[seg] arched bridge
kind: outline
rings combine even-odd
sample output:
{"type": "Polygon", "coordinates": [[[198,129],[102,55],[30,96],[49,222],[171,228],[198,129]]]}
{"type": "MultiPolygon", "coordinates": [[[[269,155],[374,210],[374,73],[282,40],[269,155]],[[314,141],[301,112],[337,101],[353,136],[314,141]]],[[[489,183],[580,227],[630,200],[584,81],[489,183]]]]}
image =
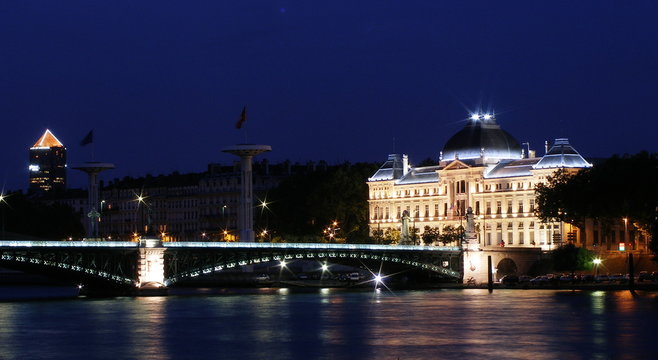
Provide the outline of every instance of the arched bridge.
{"type": "Polygon", "coordinates": [[[412,268],[436,273],[440,276],[449,279],[461,280],[463,265],[460,247],[397,246],[362,244],[290,243],[236,243],[214,242],[181,242],[179,243],[164,243],[167,250],[164,255],[166,281],[170,283],[241,266],[277,261],[285,261],[305,259],[312,259],[324,262],[358,266],[363,263],[374,268],[381,264],[396,268],[412,268]]]}
{"type": "Polygon", "coordinates": [[[373,268],[383,265],[397,269],[415,269],[434,273],[446,279],[460,280],[463,275],[463,260],[461,247],[400,246],[361,244],[269,243],[184,242],[163,243],[156,239],[146,239],[139,242],[86,241],[0,241],[0,267],[12,268],[31,272],[42,273],[87,283],[109,283],[120,286],[143,286],[149,283],[170,285],[177,282],[238,267],[274,261],[286,261],[298,259],[314,259],[324,262],[359,266],[363,264],[373,268]]]}

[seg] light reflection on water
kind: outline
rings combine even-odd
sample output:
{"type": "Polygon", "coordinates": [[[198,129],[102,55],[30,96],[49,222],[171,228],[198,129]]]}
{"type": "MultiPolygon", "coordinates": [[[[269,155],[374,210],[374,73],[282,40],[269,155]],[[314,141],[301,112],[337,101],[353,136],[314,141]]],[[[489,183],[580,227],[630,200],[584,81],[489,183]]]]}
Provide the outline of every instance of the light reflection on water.
{"type": "Polygon", "coordinates": [[[497,290],[492,294],[480,289],[400,292],[355,292],[327,289],[301,293],[292,289],[257,291],[251,294],[235,294],[59,301],[0,303],[0,359],[50,358],[93,359],[163,359],[230,358],[253,359],[466,359],[499,358],[514,359],[630,359],[646,357],[653,349],[652,329],[658,321],[658,296],[654,293],[643,293],[633,296],[628,292],[591,292],[540,290],[497,290]]]}

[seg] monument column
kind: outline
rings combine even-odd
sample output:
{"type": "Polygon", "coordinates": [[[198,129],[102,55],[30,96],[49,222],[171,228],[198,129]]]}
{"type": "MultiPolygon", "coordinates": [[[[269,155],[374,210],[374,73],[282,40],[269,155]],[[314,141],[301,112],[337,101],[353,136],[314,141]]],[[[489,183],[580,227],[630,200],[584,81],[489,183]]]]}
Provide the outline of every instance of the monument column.
{"type": "Polygon", "coordinates": [[[252,168],[252,160],[254,156],[264,152],[271,151],[271,146],[267,145],[239,144],[221,150],[240,157],[241,161],[241,193],[238,212],[238,228],[240,236],[239,242],[252,242],[255,240],[253,228],[253,191],[252,168]]]}
{"type": "Polygon", "coordinates": [[[97,207],[99,203],[98,174],[103,171],[115,168],[114,164],[108,163],[92,162],[88,162],[81,165],[73,167],[73,169],[82,171],[88,174],[89,181],[88,198],[88,207],[89,211],[87,215],[89,218],[89,226],[87,230],[87,238],[98,238],[98,226],[100,215],[97,207]]]}

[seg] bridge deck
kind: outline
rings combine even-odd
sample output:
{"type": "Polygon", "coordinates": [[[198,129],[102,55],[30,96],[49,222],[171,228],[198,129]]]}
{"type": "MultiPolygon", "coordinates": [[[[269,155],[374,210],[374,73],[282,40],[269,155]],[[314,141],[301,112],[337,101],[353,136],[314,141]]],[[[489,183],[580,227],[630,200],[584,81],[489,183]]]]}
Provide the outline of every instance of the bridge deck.
{"type": "MultiPolygon", "coordinates": [[[[445,252],[456,252],[461,251],[461,247],[431,246],[399,245],[355,244],[317,243],[272,243],[228,242],[165,242],[161,245],[166,248],[215,248],[238,249],[298,249],[321,250],[358,250],[381,251],[402,251],[445,252]]],[[[35,241],[8,240],[4,241],[0,241],[0,247],[94,247],[117,248],[137,248],[140,244],[139,242],[105,241],[35,241]]]]}

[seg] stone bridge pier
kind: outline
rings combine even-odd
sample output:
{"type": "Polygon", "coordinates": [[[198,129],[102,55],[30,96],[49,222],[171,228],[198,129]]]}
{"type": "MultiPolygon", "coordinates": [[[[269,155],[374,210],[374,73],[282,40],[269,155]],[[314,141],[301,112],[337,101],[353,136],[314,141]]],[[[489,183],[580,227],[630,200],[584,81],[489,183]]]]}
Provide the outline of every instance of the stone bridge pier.
{"type": "Polygon", "coordinates": [[[162,292],[166,292],[164,272],[164,258],[165,248],[159,238],[140,238],[139,248],[139,252],[137,269],[138,283],[138,292],[146,294],[151,293],[159,294],[162,292]]]}
{"type": "Polygon", "coordinates": [[[494,276],[494,281],[498,280],[503,276],[507,274],[525,275],[535,263],[541,259],[542,253],[541,248],[509,248],[475,250],[465,250],[463,254],[464,271],[463,272],[465,281],[472,277],[478,283],[485,283],[488,281],[487,262],[488,255],[492,257],[492,272],[494,276]]]}

